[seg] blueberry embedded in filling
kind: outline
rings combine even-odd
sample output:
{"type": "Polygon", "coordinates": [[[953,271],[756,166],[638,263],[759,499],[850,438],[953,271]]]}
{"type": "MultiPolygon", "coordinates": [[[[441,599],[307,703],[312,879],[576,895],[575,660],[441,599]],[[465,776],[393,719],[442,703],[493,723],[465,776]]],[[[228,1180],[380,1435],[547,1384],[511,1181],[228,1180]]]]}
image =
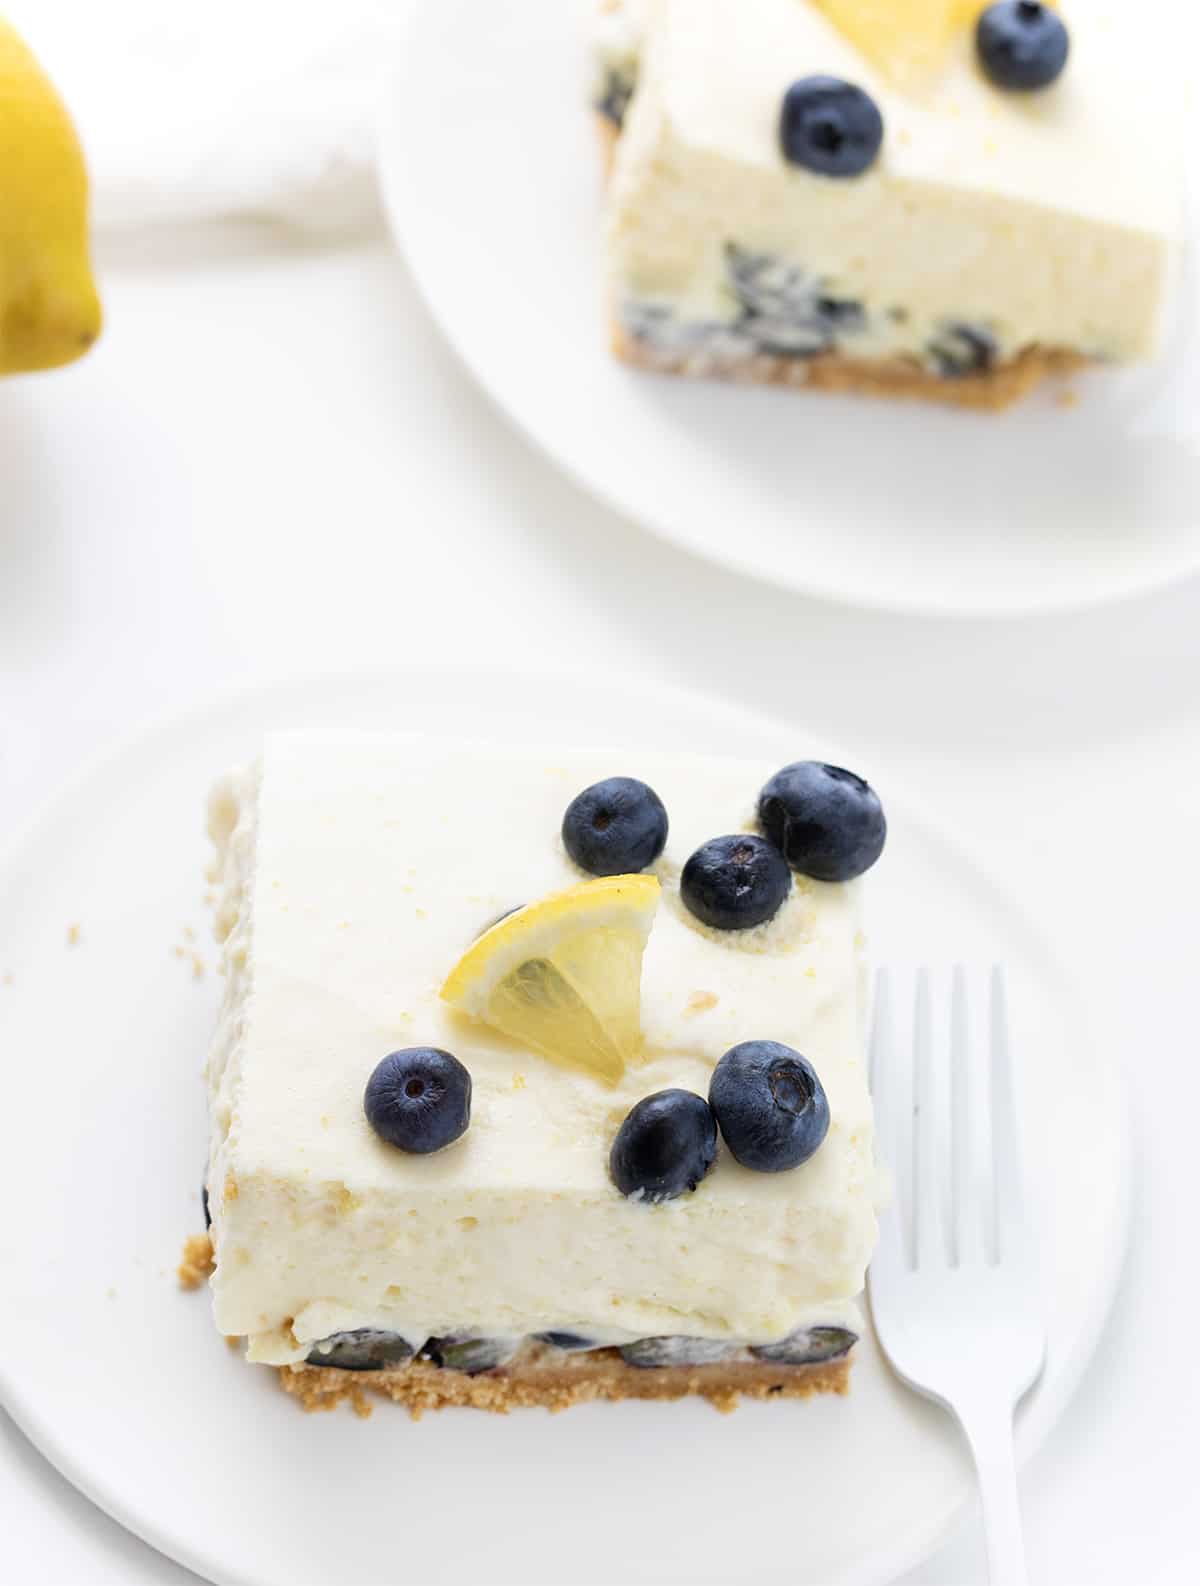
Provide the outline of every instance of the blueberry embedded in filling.
{"type": "Polygon", "coordinates": [[[606,69],[601,90],[595,102],[596,109],[619,130],[623,127],[626,114],[636,88],[637,80],[636,68],[610,66],[606,69]]]}
{"type": "Polygon", "coordinates": [[[725,261],[731,287],[742,311],[735,328],[753,342],[756,351],[779,356],[808,357],[830,350],[840,336],[862,331],[867,323],[862,303],[836,297],[799,266],[728,243],[725,249],[725,261]]]}
{"type": "Polygon", "coordinates": [[[726,284],[737,306],[734,318],[682,319],[669,304],[631,299],[621,307],[621,320],[624,330],[635,342],[674,354],[710,360],[717,366],[735,365],[759,354],[804,360],[832,350],[869,330],[868,316],[862,302],[836,296],[827,282],[808,274],[802,267],[728,243],[725,247],[726,284]]]}
{"type": "Polygon", "coordinates": [[[926,352],[937,373],[944,379],[958,379],[987,372],[995,365],[997,350],[995,340],[985,328],[960,322],[949,322],[941,327],[936,338],[927,345],[926,352]]]}
{"type": "Polygon", "coordinates": [[[405,1339],[398,1334],[376,1329],[358,1329],[332,1335],[314,1346],[306,1358],[309,1365],[360,1371],[372,1371],[403,1364],[412,1358],[414,1351],[405,1339]]]}
{"type": "Polygon", "coordinates": [[[818,1325],[800,1328],[776,1343],[752,1347],[751,1354],[757,1358],[779,1364],[801,1365],[822,1363],[844,1357],[858,1341],[858,1335],[851,1330],[831,1325],[818,1325]]]}
{"type": "Polygon", "coordinates": [[[816,309],[823,322],[841,330],[861,330],[865,324],[865,312],[861,303],[853,300],[836,298],[823,295],[816,298],[816,309]]]}
{"type": "Polygon", "coordinates": [[[533,1335],[537,1341],[568,1353],[579,1353],[591,1351],[603,1347],[595,1340],[580,1334],[566,1331],[548,1331],[533,1335]]]}
{"type": "Polygon", "coordinates": [[[452,1334],[428,1339],[420,1354],[420,1359],[442,1367],[474,1375],[501,1367],[511,1361],[520,1348],[523,1341],[520,1337],[505,1336],[483,1337],[464,1334],[452,1334]]]}
{"type": "Polygon", "coordinates": [[[728,241],[723,245],[724,287],[734,304],[731,318],[683,318],[670,303],[630,299],[621,306],[621,325],[632,341],[716,371],[735,367],[758,355],[803,360],[831,353],[872,361],[890,358],[917,359],[941,379],[952,380],[989,373],[1001,359],[995,331],[977,320],[948,318],[936,324],[923,344],[915,331],[897,334],[895,327],[908,326],[913,315],[899,304],[869,310],[864,302],[840,295],[831,277],[814,275],[799,264],[728,241]]]}
{"type": "Polygon", "coordinates": [[[664,304],[630,300],[622,306],[621,317],[623,327],[634,340],[653,346],[669,345],[682,338],[682,329],[671,309],[664,304]]]}
{"type": "MultiPolygon", "coordinates": [[[[363,1328],[332,1335],[310,1348],[306,1365],[352,1371],[377,1371],[406,1365],[415,1360],[472,1376],[506,1366],[520,1351],[523,1341],[521,1337],[456,1334],[430,1338],[417,1354],[402,1336],[386,1330],[363,1328]]],[[[624,1363],[640,1369],[694,1367],[718,1363],[740,1353],[745,1346],[733,1341],[676,1335],[645,1338],[618,1347],[624,1363]]],[[[859,1339],[853,1331],[828,1324],[799,1328],[779,1342],[750,1347],[752,1357],[779,1365],[810,1365],[843,1358],[859,1339]]],[[[584,1335],[566,1331],[551,1331],[533,1335],[536,1340],[564,1353],[582,1353],[611,1347],[584,1335]]]]}
{"type": "Polygon", "coordinates": [[[640,1369],[708,1365],[720,1362],[736,1351],[737,1346],[726,1341],[680,1336],[663,1336],[643,1339],[620,1347],[620,1354],[625,1363],[640,1369]]]}

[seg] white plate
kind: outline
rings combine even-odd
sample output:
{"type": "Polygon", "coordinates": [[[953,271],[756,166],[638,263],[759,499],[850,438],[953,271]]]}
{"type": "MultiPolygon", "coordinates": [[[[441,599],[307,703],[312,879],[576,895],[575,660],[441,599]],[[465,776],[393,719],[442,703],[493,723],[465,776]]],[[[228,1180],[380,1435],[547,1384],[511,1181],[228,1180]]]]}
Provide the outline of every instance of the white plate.
{"type": "MultiPolygon", "coordinates": [[[[206,1295],[180,1293],[173,1274],[183,1236],[202,1227],[198,1187],[207,1142],[199,1071],[218,996],[212,971],[198,981],[172,950],[193,927],[212,961],[204,927],[202,799],[213,776],[252,753],[266,726],[339,723],[563,742],[685,748],[701,744],[777,760],[824,751],[806,735],[696,697],[621,680],[442,672],[302,682],[226,699],[138,739],[86,774],[51,807],[0,869],[0,1011],[5,1072],[0,1239],[0,1397],[31,1438],[82,1491],[147,1541],[215,1581],[263,1586],[382,1586],[382,1582],[609,1583],[789,1582],[789,1586],[863,1586],[888,1580],[932,1547],[970,1489],[962,1449],[944,1416],[895,1385],[868,1339],[848,1398],[749,1405],[724,1418],[700,1402],[581,1407],[555,1418],[529,1411],[505,1419],[451,1410],[416,1423],[387,1405],[365,1424],[347,1413],[305,1416],[265,1369],[246,1366],[213,1332],[206,1295]]],[[[1025,1067],[1028,1141],[1047,1245],[1051,1344],[1047,1373],[1021,1416],[1021,1445],[1028,1454],[1064,1409],[1115,1290],[1125,1226],[1127,1155],[1118,1076],[1024,911],[885,783],[893,835],[870,889],[877,957],[1007,961],[1019,1050],[1025,1067]]]]}
{"type": "Polygon", "coordinates": [[[416,8],[380,125],[383,184],[392,224],[430,308],[459,355],[500,407],[579,482],[650,530],[705,558],[780,585],[864,606],[945,614],[1008,614],[1087,605],[1163,585],[1200,567],[1200,363],[1195,280],[1189,268],[1168,356],[1150,371],[1088,375],[1073,382],[1080,405],[1065,411],[1047,393],[1002,416],[961,413],[932,406],[744,388],[632,372],[609,357],[599,281],[598,169],[577,7],[560,0],[443,0],[416,8]]]}

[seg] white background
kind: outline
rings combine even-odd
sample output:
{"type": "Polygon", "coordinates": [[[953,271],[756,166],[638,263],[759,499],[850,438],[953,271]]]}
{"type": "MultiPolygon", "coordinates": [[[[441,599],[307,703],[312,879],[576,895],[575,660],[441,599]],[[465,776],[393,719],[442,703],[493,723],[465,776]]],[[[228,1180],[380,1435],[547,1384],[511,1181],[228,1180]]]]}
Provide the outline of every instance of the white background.
{"type": "MultiPolygon", "coordinates": [[[[91,359],[61,374],[0,384],[0,827],[9,835],[79,763],[140,722],[237,682],[418,659],[578,666],[688,686],[802,723],[847,745],[879,786],[899,777],[988,852],[1082,971],[1125,1059],[1140,1157],[1132,1245],[1119,1305],[1075,1404],[1022,1481],[1033,1582],[1060,1586],[1153,1586],[1200,1578],[1194,1485],[1200,1393],[1193,1320],[1199,1300],[1195,1175],[1200,1088],[1195,999],[1197,953],[1200,585],[1079,617],[989,624],[893,619],[808,603],[687,560],[585,498],[518,437],[461,372],[417,301],[402,264],[380,244],[301,251],[269,231],[205,231],[101,251],[108,331],[91,359]]],[[[193,1578],[135,1541],[78,1496],[0,1414],[0,1580],[31,1586],[176,1583],[193,1578]]],[[[909,1585],[952,1586],[984,1580],[978,1537],[969,1525],[909,1585]]]]}

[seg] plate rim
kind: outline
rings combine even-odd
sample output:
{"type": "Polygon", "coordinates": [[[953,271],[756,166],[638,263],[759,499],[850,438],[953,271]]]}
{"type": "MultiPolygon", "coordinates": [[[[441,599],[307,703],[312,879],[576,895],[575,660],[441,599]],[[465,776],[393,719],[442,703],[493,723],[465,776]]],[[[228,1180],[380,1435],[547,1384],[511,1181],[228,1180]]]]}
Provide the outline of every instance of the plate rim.
{"type": "MultiPolygon", "coordinates": [[[[82,760],[0,846],[0,890],[8,883],[26,848],[46,837],[95,779],[116,774],[123,759],[151,751],[158,740],[234,710],[253,709],[266,715],[273,700],[323,690],[392,684],[399,692],[423,678],[487,679],[489,684],[535,685],[544,677],[534,665],[487,668],[468,663],[414,664],[357,668],[261,678],[248,684],[232,683],[196,696],[182,710],[167,708],[151,713],[82,760]]],[[[1127,1257],[1134,1201],[1136,1162],[1132,1121],[1121,1115],[1115,1132],[1118,1154],[1114,1166],[1114,1221],[1095,1272],[1089,1306],[1074,1349],[1064,1356],[1048,1390],[1043,1375],[1016,1408],[1015,1440],[1018,1469],[1038,1453],[1074,1400],[1111,1319],[1127,1257]]],[[[262,1586],[262,1578],[234,1568],[214,1574],[209,1561],[126,1505],[118,1490],[90,1474],[55,1437],[0,1356],[0,1405],[36,1451],[87,1500],[155,1551],[219,1586],[262,1586]]],[[[984,855],[924,799],[918,803],[906,778],[895,779],[885,763],[890,802],[904,809],[906,822],[936,839],[954,863],[979,879],[1005,913],[1014,916],[1034,946],[1058,989],[1058,999],[1083,1021],[1072,1027],[1081,1042],[1091,1027],[1081,986],[1036,918],[1024,910],[984,855]]],[[[971,1510],[971,1494],[945,1517],[934,1518],[903,1554],[874,1555],[856,1563],[842,1578],[842,1586],[888,1586],[930,1556],[971,1510]]],[[[656,704],[737,717],[764,735],[783,737],[805,727],[702,691],[654,680],[650,685],[656,704]]],[[[1110,1042],[1092,1040],[1108,1084],[1120,1086],[1127,1077],[1126,1063],[1110,1042]]],[[[627,671],[605,676],[605,691],[647,700],[647,681],[627,671]]],[[[580,667],[558,668],[555,681],[594,689],[596,675],[580,667]]],[[[822,753],[839,751],[819,732],[812,739],[822,753]]],[[[881,1349],[885,1370],[895,1375],[881,1349]]]]}
{"type": "MultiPolygon", "coordinates": [[[[1168,566],[1123,578],[1119,583],[1040,596],[1028,591],[1020,599],[988,600],[984,589],[970,600],[933,598],[916,589],[901,595],[857,590],[817,576],[773,575],[761,564],[740,554],[736,536],[720,548],[695,543],[668,517],[644,511],[623,495],[610,474],[603,476],[547,439],[527,409],[474,353],[469,341],[458,333],[454,316],[445,312],[431,272],[422,267],[405,223],[403,141],[397,131],[408,65],[419,54],[413,43],[427,22],[426,11],[449,15],[456,2],[461,10],[470,0],[443,0],[439,8],[411,7],[401,29],[394,60],[377,103],[374,130],[380,198],[388,235],[405,264],[421,302],[449,350],[499,414],[534,449],[581,491],[643,532],[714,569],[734,573],[766,588],[816,600],[843,610],[962,622],[1049,618],[1133,602],[1200,578],[1200,506],[1189,553],[1168,566]]],[[[1184,250],[1184,269],[1192,280],[1197,276],[1195,250],[1189,235],[1184,250]]]]}

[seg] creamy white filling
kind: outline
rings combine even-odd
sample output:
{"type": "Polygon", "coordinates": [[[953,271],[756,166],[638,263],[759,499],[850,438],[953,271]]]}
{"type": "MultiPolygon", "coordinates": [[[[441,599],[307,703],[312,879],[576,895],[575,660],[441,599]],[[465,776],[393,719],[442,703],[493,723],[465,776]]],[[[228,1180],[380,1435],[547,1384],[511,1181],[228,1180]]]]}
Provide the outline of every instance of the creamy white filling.
{"type": "MultiPolygon", "coordinates": [[[[213,788],[208,805],[208,832],[217,852],[209,878],[220,887],[214,906],[214,934],[222,945],[221,968],[224,979],[224,993],[205,1068],[214,1141],[218,1146],[228,1135],[236,1092],[240,1085],[250,986],[253,913],[250,903],[254,870],[258,767],[253,767],[229,775],[213,788]]],[[[211,1202],[217,1181],[210,1164],[209,1189],[211,1202]]]]}
{"type": "Polygon", "coordinates": [[[1101,0],[1071,10],[1072,56],[1061,82],[1040,95],[1005,94],[986,82],[975,66],[966,28],[944,70],[920,92],[895,89],[808,0],[649,0],[636,92],[626,117],[609,196],[607,243],[611,290],[616,310],[635,334],[729,362],[766,349],[808,355],[801,323],[793,348],[759,345],[727,266],[731,246],[810,281],[813,297],[858,305],[859,316],[832,327],[831,345],[855,358],[911,357],[944,374],[942,350],[959,326],[987,339],[1001,361],[1032,345],[1067,348],[1098,359],[1125,361],[1148,357],[1156,347],[1181,227],[1180,152],[1186,142],[1181,96],[1170,66],[1133,8],[1101,0]],[[787,83],[815,71],[842,77],[866,87],[884,111],[885,143],[878,165],[859,177],[836,181],[785,163],[779,151],[776,119],[787,83]]]}
{"type": "Polygon", "coordinates": [[[302,1359],[317,1340],[365,1326],[400,1333],[412,1343],[451,1332],[521,1335],[563,1329],[622,1342],[668,1334],[770,1343],[818,1314],[840,1316],[859,1289],[875,1233],[871,1113],[863,1063],[857,884],[831,887],[801,879],[771,925],[744,935],[699,927],[678,900],[681,864],[702,840],[740,827],[760,785],[776,767],[685,756],[504,752],[393,737],[316,733],[271,738],[260,769],[225,782],[213,803],[228,989],[208,1068],[213,1124],[209,1187],[217,1268],[212,1288],[220,1331],[248,1337],[250,1358],[280,1363],[302,1359]],[[642,1011],[647,1053],[616,1088],[552,1064],[449,1012],[437,997],[442,977],[477,933],[502,911],[580,879],[557,836],[564,808],[581,788],[609,774],[640,774],[664,797],[673,826],[658,872],[665,893],[645,956],[642,1011]],[[608,1179],[607,1154],[620,1120],[639,1097],[676,1084],[705,1094],[714,1063],[735,1042],[755,1036],[785,1040],[813,1059],[831,1101],[831,1132],[812,1160],[790,1174],[752,1174],[723,1153],[697,1192],[656,1207],[625,1200],[608,1179]],[[472,1127],[458,1143],[433,1157],[408,1157],[377,1140],[362,1114],[363,1085],[387,1051],[421,1042],[450,1048],[473,1073],[472,1127]]]}

